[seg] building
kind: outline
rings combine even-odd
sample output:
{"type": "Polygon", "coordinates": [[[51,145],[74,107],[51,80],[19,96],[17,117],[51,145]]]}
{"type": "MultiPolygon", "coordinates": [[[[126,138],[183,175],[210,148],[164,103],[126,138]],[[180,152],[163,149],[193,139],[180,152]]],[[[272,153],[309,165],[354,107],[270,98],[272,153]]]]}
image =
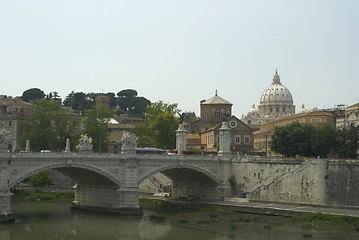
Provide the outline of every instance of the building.
{"type": "Polygon", "coordinates": [[[258,109],[256,109],[254,103],[246,116],[243,116],[241,120],[249,125],[261,125],[282,117],[290,116],[295,114],[295,106],[293,103],[293,98],[291,93],[288,88],[283,85],[280,80],[277,69],[273,78],[272,82],[263,92],[260,99],[260,104],[258,105],[258,109]]]}
{"type": "MultiPolygon", "coordinates": [[[[253,151],[253,129],[248,126],[235,116],[231,116],[228,120],[228,125],[230,129],[231,141],[231,149],[232,153],[248,154],[253,151]]],[[[205,131],[201,132],[201,142],[205,147],[206,151],[211,151],[216,152],[218,149],[218,145],[220,140],[219,137],[219,131],[223,124],[219,124],[214,127],[205,131]]]]}
{"type": "Polygon", "coordinates": [[[348,107],[343,111],[339,115],[337,119],[337,128],[353,126],[359,126],[359,102],[348,107]]]}
{"type": "Polygon", "coordinates": [[[271,151],[269,144],[271,139],[271,135],[273,131],[276,126],[280,126],[291,123],[295,121],[301,123],[309,123],[316,127],[327,126],[331,126],[335,127],[336,121],[336,115],[331,112],[323,110],[312,110],[314,111],[309,111],[278,119],[261,125],[260,130],[253,133],[254,139],[254,146],[255,150],[258,154],[268,156],[276,154],[271,151]]]}
{"type": "Polygon", "coordinates": [[[106,95],[98,95],[98,97],[97,95],[95,99],[96,103],[96,106],[98,106],[102,105],[106,107],[108,109],[110,109],[110,97],[106,95]]]}
{"type": "Polygon", "coordinates": [[[205,151],[216,152],[218,147],[219,139],[219,130],[222,126],[222,122],[228,122],[230,130],[231,138],[231,151],[234,153],[239,153],[243,154],[251,152],[253,149],[253,132],[254,130],[235,116],[232,115],[232,104],[226,100],[218,96],[217,90],[216,93],[213,97],[208,100],[201,101],[200,108],[201,115],[200,128],[201,129],[200,134],[201,144],[204,148],[205,151]]]}
{"type": "Polygon", "coordinates": [[[232,117],[232,112],[231,108],[233,104],[222,98],[218,96],[218,95],[216,90],[215,96],[207,100],[202,100],[200,103],[200,109],[201,127],[201,131],[203,131],[207,130],[216,126],[224,121],[228,121],[227,120],[231,115],[232,117]]]}
{"type": "Polygon", "coordinates": [[[0,129],[5,129],[11,133],[10,144],[9,142],[8,148],[10,151],[14,151],[20,148],[20,138],[23,133],[23,129],[20,123],[24,116],[29,115],[31,108],[32,104],[24,101],[20,98],[17,97],[15,98],[3,96],[0,96],[0,129]]]}

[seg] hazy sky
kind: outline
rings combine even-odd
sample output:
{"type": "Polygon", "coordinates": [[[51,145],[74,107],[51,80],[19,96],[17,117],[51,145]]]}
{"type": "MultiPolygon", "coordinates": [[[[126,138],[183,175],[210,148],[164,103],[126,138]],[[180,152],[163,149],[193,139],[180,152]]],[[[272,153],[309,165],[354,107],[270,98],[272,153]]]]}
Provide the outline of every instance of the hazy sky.
{"type": "Polygon", "coordinates": [[[218,88],[218,95],[233,103],[233,114],[239,117],[248,112],[252,104],[258,105],[262,91],[271,84],[276,68],[281,78],[281,82],[291,91],[297,112],[303,103],[308,108],[330,108],[337,104],[351,105],[359,101],[359,1],[355,0],[246,0],[125,0],[51,0],[0,0],[0,95],[21,96],[24,90],[35,87],[42,89],[46,93],[57,91],[63,99],[72,91],[93,92],[116,92],[129,88],[137,90],[139,95],[154,101],[162,100],[169,103],[178,103],[181,111],[195,111],[198,115],[200,100],[212,98],[218,88]]]}

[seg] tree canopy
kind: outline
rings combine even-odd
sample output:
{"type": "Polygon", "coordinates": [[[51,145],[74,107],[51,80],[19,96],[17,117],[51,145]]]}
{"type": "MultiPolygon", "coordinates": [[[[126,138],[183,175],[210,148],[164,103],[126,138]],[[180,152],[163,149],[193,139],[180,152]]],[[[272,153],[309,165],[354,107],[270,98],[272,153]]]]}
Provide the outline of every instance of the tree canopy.
{"type": "Polygon", "coordinates": [[[350,158],[354,159],[358,157],[359,141],[359,126],[351,126],[344,128],[338,129],[337,133],[338,147],[337,153],[339,158],[350,158]]]}
{"type": "Polygon", "coordinates": [[[70,120],[70,115],[62,109],[59,103],[49,101],[45,99],[42,99],[35,102],[32,107],[30,115],[25,117],[21,122],[24,129],[23,135],[21,138],[21,145],[23,149],[25,146],[26,140],[30,140],[30,148],[34,151],[38,151],[45,149],[56,151],[60,151],[65,149],[67,138],[73,139],[75,128],[75,122],[70,120]]]}
{"type": "Polygon", "coordinates": [[[86,94],[82,92],[76,92],[72,91],[65,99],[63,103],[65,107],[66,106],[71,107],[74,111],[83,112],[88,109],[92,109],[90,108],[95,105],[95,98],[96,94],[94,93],[88,93],[86,94]]]}
{"type": "Polygon", "coordinates": [[[108,110],[105,106],[101,105],[102,106],[94,106],[90,109],[85,111],[84,125],[85,129],[84,131],[88,136],[92,138],[93,148],[93,152],[107,152],[109,147],[108,132],[108,124],[111,118],[115,115],[115,109],[108,110]]]}
{"type": "Polygon", "coordinates": [[[180,111],[177,107],[177,104],[170,104],[160,101],[151,104],[147,109],[145,113],[145,121],[142,122],[135,125],[134,129],[131,131],[139,137],[138,144],[141,147],[157,147],[165,149],[171,149],[175,148],[176,142],[176,131],[178,127],[180,121],[178,116],[180,111]]]}
{"type": "Polygon", "coordinates": [[[36,187],[37,191],[38,191],[40,187],[40,189],[41,191],[43,187],[49,185],[53,185],[53,181],[49,176],[51,172],[47,170],[31,176],[31,183],[33,187],[36,187]]]}
{"type": "Polygon", "coordinates": [[[124,113],[132,115],[144,115],[142,114],[146,111],[147,105],[148,107],[151,103],[149,100],[144,97],[138,97],[137,95],[137,91],[132,89],[126,89],[117,93],[119,106],[120,107],[119,112],[120,113],[124,113]]]}
{"type": "Polygon", "coordinates": [[[38,88],[32,88],[23,92],[22,96],[21,97],[22,100],[27,102],[34,101],[39,99],[43,99],[45,96],[44,92],[38,88]]]}

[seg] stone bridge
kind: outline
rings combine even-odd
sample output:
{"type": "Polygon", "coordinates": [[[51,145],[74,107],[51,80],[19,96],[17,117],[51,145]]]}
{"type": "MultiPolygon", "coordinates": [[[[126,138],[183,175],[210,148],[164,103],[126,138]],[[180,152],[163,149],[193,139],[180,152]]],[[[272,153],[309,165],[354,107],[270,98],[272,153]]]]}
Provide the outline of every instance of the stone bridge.
{"type": "Polygon", "coordinates": [[[129,135],[125,135],[121,154],[105,154],[93,153],[84,147],[80,147],[78,152],[67,151],[60,153],[42,153],[26,151],[19,153],[0,153],[0,221],[13,221],[14,217],[11,208],[11,194],[10,189],[23,180],[41,171],[53,169],[67,176],[76,182],[75,193],[73,204],[75,208],[112,212],[123,214],[141,214],[141,209],[139,205],[139,184],[156,173],[161,173],[172,180],[173,187],[171,193],[172,197],[184,197],[191,196],[203,200],[213,200],[217,201],[222,199],[231,192],[228,180],[232,174],[232,163],[230,149],[230,140],[228,127],[225,122],[220,132],[221,149],[216,156],[192,155],[181,155],[186,146],[185,141],[186,133],[182,125],[177,131],[177,143],[178,155],[136,153],[136,139],[129,135]]]}

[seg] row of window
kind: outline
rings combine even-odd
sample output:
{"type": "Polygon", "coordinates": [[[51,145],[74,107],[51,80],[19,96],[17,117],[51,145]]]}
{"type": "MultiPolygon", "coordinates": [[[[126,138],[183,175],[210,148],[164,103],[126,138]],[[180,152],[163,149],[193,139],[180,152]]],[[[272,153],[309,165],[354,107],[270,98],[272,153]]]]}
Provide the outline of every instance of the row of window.
{"type": "MultiPolygon", "coordinates": [[[[234,142],[235,140],[235,144],[241,144],[241,135],[237,134],[236,136],[235,134],[234,142]]],[[[250,142],[250,137],[249,135],[245,135],[244,138],[244,144],[250,144],[251,140],[250,142]]],[[[220,140],[218,135],[217,140],[218,143],[220,140]]]]}
{"type": "MultiPolygon", "coordinates": [[[[0,127],[3,127],[1,128],[5,127],[5,121],[1,121],[0,123],[0,127]]],[[[8,127],[11,127],[12,125],[12,121],[10,121],[12,120],[8,121],[8,127]]]]}

